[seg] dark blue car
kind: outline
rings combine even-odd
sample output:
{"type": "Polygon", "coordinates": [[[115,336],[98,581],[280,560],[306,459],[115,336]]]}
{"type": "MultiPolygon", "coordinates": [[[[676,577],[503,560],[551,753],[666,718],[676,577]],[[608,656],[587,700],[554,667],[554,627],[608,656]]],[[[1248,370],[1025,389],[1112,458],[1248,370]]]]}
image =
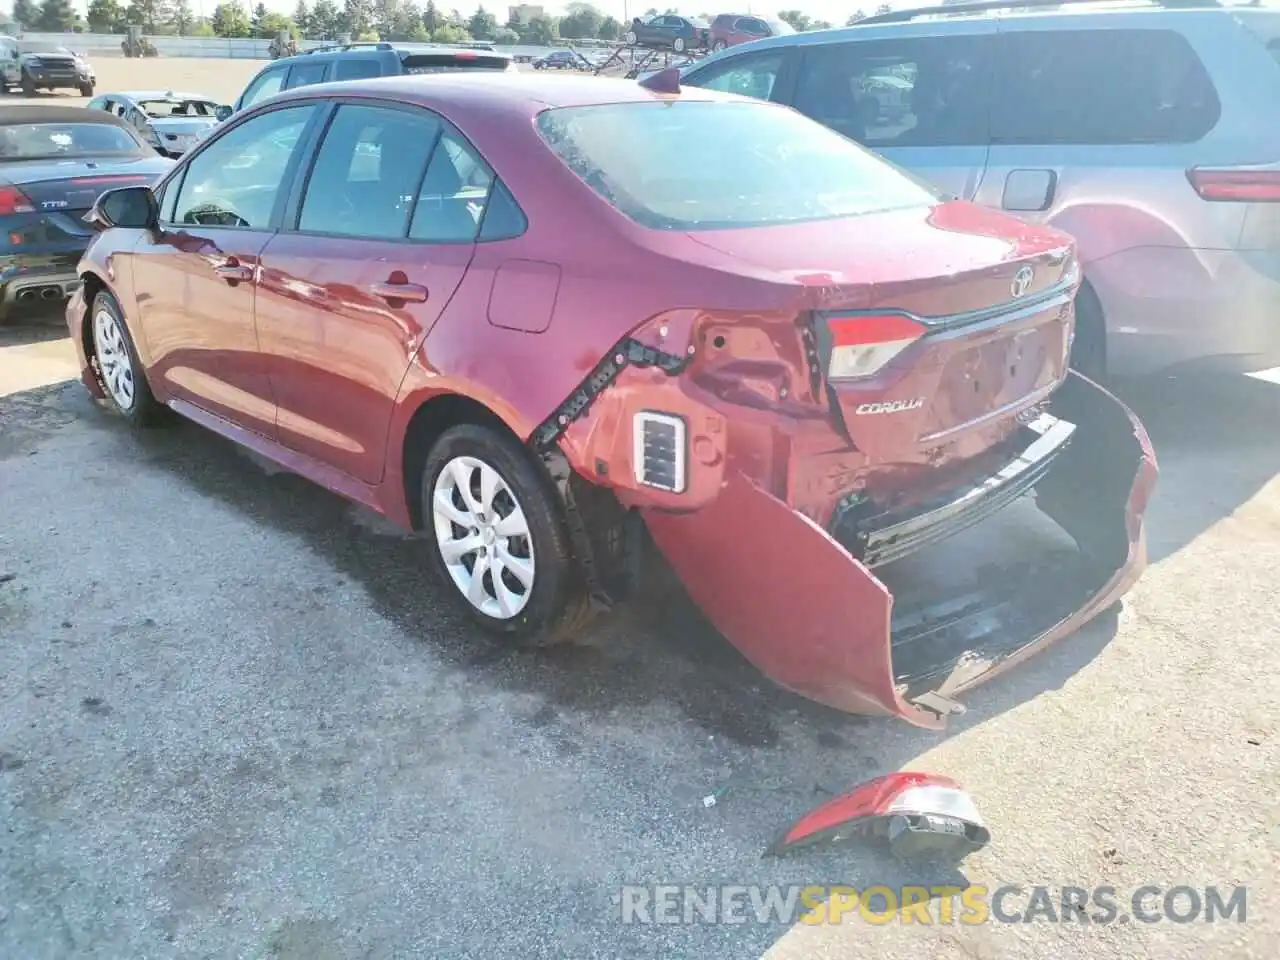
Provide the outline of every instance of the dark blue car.
{"type": "Polygon", "coordinates": [[[709,26],[706,22],[672,14],[656,15],[645,22],[636,17],[624,37],[626,44],[633,46],[670,49],[678,53],[707,47],[709,26]]]}
{"type": "Polygon", "coordinates": [[[33,106],[20,108],[0,108],[0,321],[17,305],[64,300],[78,285],[77,265],[95,231],[82,218],[103,191],[116,187],[153,183],[175,163],[158,155],[137,133],[112,114],[62,106],[33,106]]]}

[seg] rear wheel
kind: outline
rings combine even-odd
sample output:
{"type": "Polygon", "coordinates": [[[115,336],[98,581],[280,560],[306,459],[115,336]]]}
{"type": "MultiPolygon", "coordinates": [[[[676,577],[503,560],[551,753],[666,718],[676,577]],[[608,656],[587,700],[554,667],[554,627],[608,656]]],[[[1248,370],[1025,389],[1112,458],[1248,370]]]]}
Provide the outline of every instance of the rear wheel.
{"type": "Polygon", "coordinates": [[[23,96],[28,97],[34,97],[37,91],[33,81],[28,75],[23,74],[20,85],[23,96]]]}
{"type": "Polygon", "coordinates": [[[673,50],[678,53],[683,53],[686,49],[687,45],[685,39],[681,37],[676,37],[673,41],[672,46],[673,50]]]}
{"type": "Polygon", "coordinates": [[[624,36],[624,42],[628,45],[635,46],[638,40],[638,37],[635,31],[633,30],[627,32],[624,36]]]}
{"type": "Polygon", "coordinates": [[[464,423],[445,432],[430,451],[421,477],[421,505],[434,571],[472,619],[488,631],[541,645],[570,639],[585,623],[588,604],[577,578],[554,487],[518,442],[490,427],[464,423]]]}

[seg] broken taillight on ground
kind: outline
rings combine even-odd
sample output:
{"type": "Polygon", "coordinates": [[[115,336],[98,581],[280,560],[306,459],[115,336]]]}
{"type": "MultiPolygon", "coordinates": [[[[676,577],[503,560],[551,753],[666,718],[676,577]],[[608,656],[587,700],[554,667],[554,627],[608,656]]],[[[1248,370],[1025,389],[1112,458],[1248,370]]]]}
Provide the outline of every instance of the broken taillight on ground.
{"type": "Polygon", "coordinates": [[[991,838],[970,796],[952,778],[927,773],[901,772],[871,780],[819,806],[799,820],[767,850],[768,855],[778,856],[798,849],[862,839],[885,838],[891,851],[899,857],[957,860],[984,847],[991,838]]]}

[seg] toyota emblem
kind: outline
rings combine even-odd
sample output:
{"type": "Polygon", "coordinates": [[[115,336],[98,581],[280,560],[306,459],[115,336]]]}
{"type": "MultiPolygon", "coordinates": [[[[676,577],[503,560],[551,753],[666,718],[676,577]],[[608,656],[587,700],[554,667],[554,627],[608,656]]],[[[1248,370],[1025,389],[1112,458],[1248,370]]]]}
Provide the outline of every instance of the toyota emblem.
{"type": "Polygon", "coordinates": [[[1034,270],[1032,266],[1028,265],[1023,265],[1015,274],[1011,286],[1012,297],[1017,298],[1023,296],[1032,286],[1034,279],[1034,270]]]}

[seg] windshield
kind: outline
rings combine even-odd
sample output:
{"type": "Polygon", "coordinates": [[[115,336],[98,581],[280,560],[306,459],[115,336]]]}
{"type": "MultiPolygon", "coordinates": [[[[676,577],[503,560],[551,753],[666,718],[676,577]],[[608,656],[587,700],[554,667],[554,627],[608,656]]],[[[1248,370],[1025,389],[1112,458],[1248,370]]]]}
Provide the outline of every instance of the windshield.
{"type": "Polygon", "coordinates": [[[11,124],[0,127],[0,161],[112,155],[141,155],[145,153],[143,146],[125,130],[110,124],[98,123],[30,123],[26,124],[11,124]]]}
{"type": "Polygon", "coordinates": [[[552,109],[539,114],[537,125],[541,136],[569,168],[612,205],[641,226],[666,230],[699,230],[749,227],[856,216],[879,211],[933,205],[941,195],[840,135],[790,109],[765,103],[737,102],[675,101],[626,103],[552,109]]]}
{"type": "Polygon", "coordinates": [[[214,117],[218,104],[208,100],[185,100],[177,98],[164,98],[162,99],[149,99],[137,101],[138,105],[148,117],[214,117]]]}
{"type": "Polygon", "coordinates": [[[472,56],[461,56],[454,54],[423,54],[406,57],[403,62],[406,74],[420,74],[473,69],[506,70],[511,62],[505,57],[479,54],[472,56]]]}

